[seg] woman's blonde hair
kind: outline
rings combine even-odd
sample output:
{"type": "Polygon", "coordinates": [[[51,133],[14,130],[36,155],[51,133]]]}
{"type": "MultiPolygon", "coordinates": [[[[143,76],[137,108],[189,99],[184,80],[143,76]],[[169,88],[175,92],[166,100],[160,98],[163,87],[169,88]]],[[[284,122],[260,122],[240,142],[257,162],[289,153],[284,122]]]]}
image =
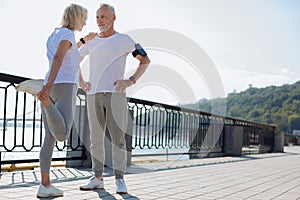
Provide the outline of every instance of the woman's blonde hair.
{"type": "Polygon", "coordinates": [[[79,5],[75,4],[72,4],[65,9],[61,23],[62,27],[64,27],[74,31],[75,30],[80,30],[82,25],[82,22],[84,22],[87,20],[88,10],[85,8],[79,5]]]}

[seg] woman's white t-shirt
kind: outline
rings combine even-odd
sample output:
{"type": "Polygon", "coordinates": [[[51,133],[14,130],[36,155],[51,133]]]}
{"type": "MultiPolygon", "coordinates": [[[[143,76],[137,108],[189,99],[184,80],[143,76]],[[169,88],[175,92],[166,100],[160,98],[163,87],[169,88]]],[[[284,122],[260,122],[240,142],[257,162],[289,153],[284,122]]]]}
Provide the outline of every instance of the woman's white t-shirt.
{"type": "Polygon", "coordinates": [[[65,40],[69,41],[72,45],[67,51],[64,57],[61,67],[58,72],[57,76],[54,83],[78,83],[80,64],[80,56],[75,39],[75,36],[74,31],[71,30],[66,28],[56,28],[53,32],[49,37],[47,41],[47,55],[49,63],[49,70],[46,75],[45,80],[45,82],[47,82],[49,77],[52,65],[53,59],[56,53],[58,47],[61,41],[65,40]]]}

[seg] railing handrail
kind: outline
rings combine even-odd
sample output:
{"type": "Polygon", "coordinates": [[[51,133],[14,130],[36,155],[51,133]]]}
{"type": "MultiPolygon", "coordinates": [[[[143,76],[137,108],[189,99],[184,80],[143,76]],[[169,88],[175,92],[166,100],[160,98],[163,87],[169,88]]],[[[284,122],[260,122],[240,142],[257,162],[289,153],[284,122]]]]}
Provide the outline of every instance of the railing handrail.
{"type": "Polygon", "coordinates": [[[8,74],[2,73],[0,73],[0,81],[7,82],[15,84],[17,84],[23,81],[28,80],[31,78],[22,77],[8,74]]]}
{"type": "Polygon", "coordinates": [[[160,105],[166,109],[170,109],[178,111],[181,111],[194,114],[205,115],[211,117],[221,118],[225,120],[231,120],[235,122],[246,123],[254,124],[265,127],[269,127],[276,128],[276,125],[265,124],[247,120],[225,116],[212,113],[196,110],[191,109],[183,107],[161,103],[141,99],[131,98],[133,97],[128,97],[128,102],[135,103],[145,104],[151,106],[156,105],[160,105]]]}

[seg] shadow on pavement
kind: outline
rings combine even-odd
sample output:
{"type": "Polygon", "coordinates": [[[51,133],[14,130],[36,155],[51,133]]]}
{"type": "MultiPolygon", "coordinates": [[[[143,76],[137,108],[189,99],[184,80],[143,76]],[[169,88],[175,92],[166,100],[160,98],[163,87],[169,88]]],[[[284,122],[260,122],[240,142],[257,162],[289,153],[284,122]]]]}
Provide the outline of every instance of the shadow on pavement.
{"type": "MultiPolygon", "coordinates": [[[[205,166],[239,162],[252,160],[278,157],[287,156],[299,155],[298,153],[290,152],[283,153],[261,154],[246,155],[236,157],[220,158],[212,158],[195,160],[185,161],[162,162],[152,163],[145,163],[133,164],[127,168],[127,174],[138,174],[152,172],[157,171],[161,171],[177,169],[193,167],[205,166]]],[[[40,175],[38,170],[31,171],[17,171],[0,174],[0,189],[12,188],[16,187],[25,186],[35,186],[40,184],[40,175]]],[[[65,168],[55,168],[50,170],[51,177],[54,177],[50,180],[54,183],[58,183],[68,181],[68,182],[73,181],[89,179],[93,174],[91,168],[65,168]]],[[[102,175],[105,177],[109,177],[114,176],[113,169],[109,167],[105,167],[105,173],[102,175]]],[[[106,194],[102,193],[98,194],[102,196],[106,194]]]]}
{"type": "MultiPolygon", "coordinates": [[[[99,199],[108,200],[116,200],[116,198],[111,194],[104,189],[96,189],[98,190],[94,190],[94,192],[98,193],[99,199]]],[[[119,196],[122,196],[123,199],[127,199],[138,200],[140,199],[136,197],[131,195],[132,194],[123,194],[119,196]]]]}

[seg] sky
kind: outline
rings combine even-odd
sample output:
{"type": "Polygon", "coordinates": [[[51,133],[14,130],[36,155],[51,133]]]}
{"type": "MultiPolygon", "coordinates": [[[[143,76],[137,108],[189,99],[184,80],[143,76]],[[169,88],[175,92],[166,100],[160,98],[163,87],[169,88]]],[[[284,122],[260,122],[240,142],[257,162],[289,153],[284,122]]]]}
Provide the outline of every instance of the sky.
{"type": "MultiPolygon", "coordinates": [[[[112,0],[102,1],[90,0],[86,1],[52,0],[41,1],[37,0],[0,0],[1,39],[0,60],[0,72],[30,78],[43,78],[48,68],[48,63],[46,55],[46,42],[47,38],[54,28],[59,26],[63,10],[71,3],[77,3],[89,9],[89,17],[83,31],[75,33],[77,39],[90,32],[98,32],[95,13],[100,3],[109,3],[115,7],[117,18],[115,24],[115,28],[118,32],[127,33],[137,42],[143,44],[152,62],[145,73],[144,83],[142,78],[130,92],[130,96],[162,103],[173,104],[191,103],[202,98],[225,97],[228,93],[244,91],[250,86],[260,88],[275,85],[292,84],[298,81],[300,76],[300,1],[296,0],[171,0],[152,1],[148,0],[130,0],[122,1],[112,0]],[[167,49],[163,44],[166,40],[172,43],[167,49]],[[166,32],[171,37],[155,35],[166,32]],[[185,99],[186,95],[193,97],[185,99]],[[218,89],[222,92],[214,92],[218,89]]],[[[134,59],[128,57],[126,76],[131,74],[137,65],[134,59]]],[[[83,71],[86,71],[86,63],[82,63],[83,71]]]]}

